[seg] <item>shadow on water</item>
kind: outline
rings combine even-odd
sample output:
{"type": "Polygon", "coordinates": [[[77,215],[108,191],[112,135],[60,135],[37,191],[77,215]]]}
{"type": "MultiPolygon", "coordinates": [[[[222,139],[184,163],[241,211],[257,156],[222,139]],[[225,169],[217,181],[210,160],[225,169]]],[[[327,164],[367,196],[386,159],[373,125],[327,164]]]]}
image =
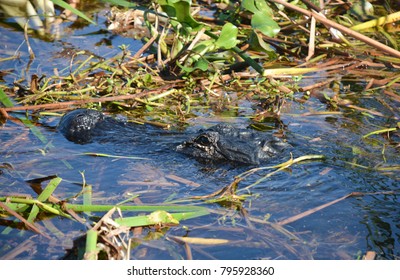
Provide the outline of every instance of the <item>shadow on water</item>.
{"type": "MultiPolygon", "coordinates": [[[[305,103],[289,102],[282,112],[282,121],[287,128],[285,132],[294,158],[309,154],[325,155],[324,160],[302,162],[275,174],[247,189],[272,170],[260,170],[238,184],[238,192],[248,195],[240,206],[194,201],[211,209],[210,215],[186,221],[181,225],[159,232],[152,228],[145,228],[140,236],[136,237],[137,245],[132,252],[131,259],[181,259],[187,257],[183,244],[173,241],[172,236],[222,239],[230,241],[222,245],[191,245],[194,259],[357,259],[368,251],[375,251],[380,259],[398,259],[400,255],[400,233],[399,188],[399,148],[381,136],[361,137],[381,126],[394,124],[400,113],[387,111],[374,95],[364,96],[345,96],[361,107],[376,108],[383,116],[364,114],[342,106],[337,114],[307,114],[311,112],[325,111],[326,105],[313,98],[305,103]],[[344,196],[352,192],[370,193],[370,195],[351,197],[277,229],[272,224],[344,196]]],[[[200,121],[184,132],[167,132],[151,127],[139,126],[126,133],[109,128],[108,136],[116,138],[112,143],[99,141],[83,145],[71,143],[55,130],[59,117],[47,117],[40,120],[37,127],[51,145],[44,144],[25,127],[8,121],[0,127],[0,197],[17,193],[35,197],[35,193],[26,181],[55,174],[64,179],[57,189],[57,196],[75,201],[73,196],[81,191],[83,179],[93,187],[93,202],[104,204],[117,203],[134,195],[139,195],[140,202],[148,204],[190,200],[192,196],[206,196],[232,183],[236,176],[254,167],[228,164],[205,164],[175,152],[176,145],[194,135],[197,128],[209,125],[200,121]],[[90,156],[86,153],[132,157],[119,158],[90,156]]],[[[65,218],[43,217],[38,223],[51,231],[51,240],[28,231],[21,231],[23,224],[0,216],[0,259],[57,259],[65,257],[67,248],[72,259],[79,255],[72,243],[86,232],[86,226],[65,218]]],[[[23,76],[29,80],[32,73],[52,73],[54,67],[67,68],[68,59],[59,54],[68,49],[87,50],[96,55],[112,54],[121,43],[129,44],[133,53],[142,46],[134,41],[100,32],[102,28],[101,24],[70,31],[74,34],[49,43],[32,39],[37,58],[26,73],[23,47],[19,50],[21,58],[2,66],[0,70],[13,69],[2,79],[9,84],[23,76]]],[[[8,42],[23,42],[23,34],[1,25],[2,45],[8,42]]],[[[271,166],[290,160],[290,154],[284,153],[261,166],[271,166]]],[[[250,125],[239,113],[236,125],[243,127],[250,125]]],[[[15,51],[15,47],[3,50],[0,56],[4,57],[15,51]]],[[[206,122],[228,121],[218,116],[206,122]]],[[[397,143],[400,135],[392,135],[397,143]]],[[[102,213],[94,213],[95,218],[102,213]]]]}

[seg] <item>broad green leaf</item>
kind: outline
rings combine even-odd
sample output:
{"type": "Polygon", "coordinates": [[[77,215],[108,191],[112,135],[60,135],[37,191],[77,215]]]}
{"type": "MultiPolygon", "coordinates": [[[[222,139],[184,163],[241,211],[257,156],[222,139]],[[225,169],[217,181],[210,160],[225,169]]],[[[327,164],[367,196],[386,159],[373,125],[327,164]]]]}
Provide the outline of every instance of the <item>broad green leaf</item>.
{"type": "Polygon", "coordinates": [[[276,52],[271,48],[269,44],[268,44],[263,40],[261,35],[253,30],[252,35],[251,33],[249,43],[252,49],[256,51],[260,51],[269,53],[271,54],[276,52]]]}
{"type": "Polygon", "coordinates": [[[271,8],[269,7],[265,1],[266,0],[255,0],[255,4],[258,10],[266,15],[270,16],[271,17],[273,16],[273,12],[271,8]]]}
{"type": "Polygon", "coordinates": [[[253,12],[251,13],[255,14],[260,12],[263,13],[267,16],[272,16],[273,14],[273,12],[271,8],[266,4],[265,0],[243,0],[241,6],[248,11],[253,12]]]}
{"type": "Polygon", "coordinates": [[[269,17],[264,14],[259,12],[259,13],[254,14],[251,20],[251,24],[253,28],[258,30],[260,31],[265,35],[270,37],[274,37],[275,35],[279,33],[280,29],[279,25],[271,18],[273,17],[269,17]]]}
{"type": "Polygon", "coordinates": [[[257,13],[258,11],[257,7],[255,5],[255,1],[253,0],[243,0],[241,4],[242,7],[248,11],[252,12],[253,13],[257,13]]]}
{"type": "Polygon", "coordinates": [[[238,28],[234,25],[231,23],[226,23],[223,27],[220,36],[217,40],[215,45],[219,48],[230,49],[236,46],[238,42],[237,38],[238,32],[238,28]]]}
{"type": "Polygon", "coordinates": [[[195,68],[199,69],[203,71],[207,71],[208,70],[209,62],[205,59],[201,58],[196,62],[195,67],[195,68]]]}
{"type": "Polygon", "coordinates": [[[202,25],[193,18],[190,11],[191,1],[189,0],[158,0],[157,2],[159,3],[163,10],[168,16],[172,17],[176,17],[177,21],[181,23],[183,25],[185,25],[194,29],[197,28],[202,25]]]}
{"type": "MultiPolygon", "coordinates": [[[[263,74],[263,67],[260,65],[246,53],[236,46],[232,48],[233,53],[234,52],[242,58],[247,64],[255,69],[259,74],[263,74]]],[[[217,40],[218,38],[219,37],[207,30],[204,33],[213,39],[217,40]]]]}
{"type": "Polygon", "coordinates": [[[200,58],[199,59],[199,60],[195,62],[193,67],[181,65],[178,61],[177,63],[177,67],[178,66],[186,73],[190,73],[198,69],[203,71],[207,71],[208,69],[209,63],[206,59],[200,58]]]}
{"type": "Polygon", "coordinates": [[[189,1],[176,1],[175,5],[174,3],[176,9],[176,13],[177,19],[179,22],[188,24],[190,27],[195,28],[199,26],[200,25],[192,16],[190,12],[190,3],[187,2],[189,1]]]}

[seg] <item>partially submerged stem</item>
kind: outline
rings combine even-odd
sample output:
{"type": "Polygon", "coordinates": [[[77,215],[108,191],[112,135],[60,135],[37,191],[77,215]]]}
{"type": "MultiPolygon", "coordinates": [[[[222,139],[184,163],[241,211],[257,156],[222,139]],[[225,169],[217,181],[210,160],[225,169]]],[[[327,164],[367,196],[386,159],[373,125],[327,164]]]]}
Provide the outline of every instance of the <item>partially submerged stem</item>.
{"type": "Polygon", "coordinates": [[[399,11],[386,16],[385,16],[365,22],[362,23],[351,27],[352,30],[357,31],[375,27],[384,25],[388,24],[393,23],[400,20],[400,11],[399,11]]]}

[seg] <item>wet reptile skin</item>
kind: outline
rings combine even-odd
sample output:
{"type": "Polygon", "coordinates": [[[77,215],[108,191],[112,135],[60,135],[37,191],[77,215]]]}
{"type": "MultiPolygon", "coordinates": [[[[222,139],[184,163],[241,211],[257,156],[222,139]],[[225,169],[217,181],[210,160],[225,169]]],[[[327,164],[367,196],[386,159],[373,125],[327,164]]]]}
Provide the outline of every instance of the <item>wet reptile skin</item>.
{"type": "MultiPolygon", "coordinates": [[[[176,151],[204,161],[227,161],[240,163],[257,165],[281,153],[289,144],[269,134],[254,131],[250,129],[239,129],[227,124],[219,124],[206,130],[202,130],[195,136],[177,146],[176,151]]],[[[98,111],[87,109],[79,109],[66,113],[62,118],[58,126],[58,130],[69,140],[76,143],[83,144],[103,139],[108,135],[108,142],[118,142],[125,141],[131,144],[130,138],[139,138],[145,131],[142,126],[132,125],[128,125],[105,115],[98,111]]]]}

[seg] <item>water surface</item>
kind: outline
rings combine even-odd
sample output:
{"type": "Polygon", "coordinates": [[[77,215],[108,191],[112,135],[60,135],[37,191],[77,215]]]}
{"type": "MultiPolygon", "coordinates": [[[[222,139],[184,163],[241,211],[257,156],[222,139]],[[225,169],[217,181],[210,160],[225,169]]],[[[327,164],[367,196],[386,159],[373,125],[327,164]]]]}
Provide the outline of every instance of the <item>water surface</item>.
{"type": "MultiPolygon", "coordinates": [[[[44,142],[37,138],[29,128],[10,120],[0,126],[0,197],[16,193],[37,196],[27,181],[56,174],[63,179],[56,192],[60,199],[71,198],[81,191],[83,179],[93,187],[93,202],[104,204],[117,203],[136,193],[142,203],[151,204],[185,200],[187,204],[197,203],[211,209],[210,215],[184,221],[178,226],[167,229],[155,239],[155,229],[145,229],[142,234],[143,242],[132,251],[131,259],[186,259],[184,246],[172,240],[169,236],[180,236],[227,239],[230,243],[222,245],[191,245],[193,259],[358,259],[368,251],[375,251],[378,259],[398,259],[400,255],[399,180],[399,138],[398,132],[392,135],[392,142],[379,135],[363,138],[365,134],[383,127],[394,127],[399,117],[398,103],[381,92],[374,95],[363,94],[362,90],[345,96],[358,106],[381,112],[381,117],[344,107],[331,113],[327,112],[327,105],[314,98],[302,104],[296,101],[288,101],[282,112],[281,119],[285,127],[284,132],[294,158],[310,154],[326,156],[324,160],[306,161],[292,166],[247,189],[252,184],[275,169],[256,172],[238,185],[238,193],[249,195],[243,203],[243,210],[215,203],[206,204],[188,199],[193,196],[207,195],[232,183],[236,176],[254,167],[225,164],[208,165],[174,152],[174,146],[195,134],[198,129],[222,122],[229,122],[239,127],[250,126],[248,116],[256,109],[252,103],[240,101],[241,109],[227,117],[223,114],[201,110],[193,112],[198,116],[185,131],[164,131],[151,127],[138,129],[139,136],[132,127],[132,134],[145,141],[117,141],[113,143],[91,143],[83,146],[69,142],[55,129],[59,120],[58,116],[41,117],[37,122],[37,129],[46,138],[44,142]],[[277,222],[342,197],[353,192],[360,192],[368,195],[347,198],[320,211],[283,226],[290,234],[286,234],[271,226],[268,222],[277,222]],[[84,156],[86,152],[137,157],[142,159],[84,156]],[[183,178],[192,183],[180,183],[173,176],[183,178]],[[394,110],[387,110],[388,102],[394,110]]],[[[104,10],[99,14],[97,26],[86,25],[79,29],[70,28],[59,39],[49,42],[36,38],[30,40],[37,58],[28,64],[26,45],[17,46],[24,41],[22,32],[3,23],[0,27],[0,58],[5,58],[18,51],[20,58],[0,63],[0,71],[9,71],[2,78],[2,84],[11,85],[14,81],[24,79],[28,83],[31,75],[52,75],[56,67],[60,71],[70,71],[68,51],[85,50],[85,55],[93,54],[102,59],[114,56],[120,44],[128,44],[133,53],[141,47],[141,42],[104,32],[104,14],[104,10]]],[[[20,230],[21,224],[8,217],[0,217],[0,258],[15,259],[59,259],[65,257],[66,250],[72,248],[74,241],[85,233],[87,227],[77,222],[60,217],[42,219],[37,223],[51,230],[49,240],[30,231],[20,230]],[[13,250],[20,245],[20,251],[13,250]]],[[[289,160],[292,155],[286,152],[261,166],[272,166],[289,160]]],[[[269,134],[277,130],[264,132],[269,134]]]]}

